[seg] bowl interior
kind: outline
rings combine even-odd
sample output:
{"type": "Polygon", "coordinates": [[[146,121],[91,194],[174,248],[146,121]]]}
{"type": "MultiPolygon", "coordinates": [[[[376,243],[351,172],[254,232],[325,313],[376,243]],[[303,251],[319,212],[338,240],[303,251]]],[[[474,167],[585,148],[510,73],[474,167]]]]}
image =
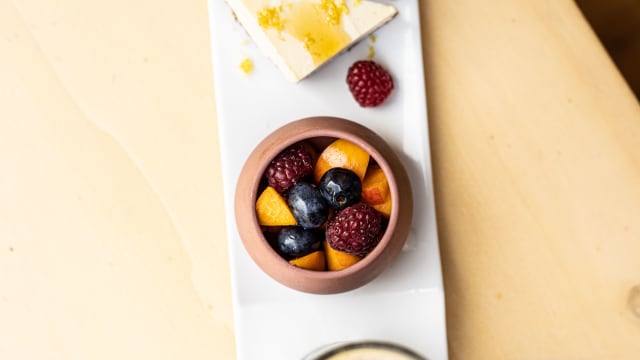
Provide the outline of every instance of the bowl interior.
{"type": "MultiPolygon", "coordinates": [[[[367,266],[377,255],[381,250],[375,251],[378,247],[384,248],[390,237],[385,238],[386,232],[391,232],[395,226],[395,221],[391,224],[391,217],[388,219],[384,218],[385,230],[380,241],[374,249],[361,260],[355,264],[345,269],[336,271],[315,271],[297,267],[291,264],[274,250],[272,243],[274,238],[269,237],[269,233],[264,231],[259,225],[262,238],[271,248],[273,254],[287,267],[293,271],[305,273],[314,278],[340,278],[350,272],[355,272],[362,268],[367,266]]],[[[273,158],[278,155],[281,151],[294,144],[303,141],[311,144],[318,154],[331,143],[339,138],[350,140],[369,152],[370,156],[370,160],[369,165],[377,165],[381,167],[390,184],[390,190],[393,198],[393,192],[391,188],[395,186],[395,179],[384,159],[370,144],[364,144],[360,138],[351,138],[351,134],[342,134],[342,137],[320,136],[299,139],[296,137],[294,141],[283,143],[281,150],[274,154],[273,158]]],[[[256,187],[253,191],[254,203],[259,195],[268,185],[265,177],[262,175],[256,187]]],[[[271,159],[268,159],[264,164],[261,170],[257,174],[263,174],[271,159]]],[[[257,216],[254,211],[255,223],[257,224],[257,216]]]]}

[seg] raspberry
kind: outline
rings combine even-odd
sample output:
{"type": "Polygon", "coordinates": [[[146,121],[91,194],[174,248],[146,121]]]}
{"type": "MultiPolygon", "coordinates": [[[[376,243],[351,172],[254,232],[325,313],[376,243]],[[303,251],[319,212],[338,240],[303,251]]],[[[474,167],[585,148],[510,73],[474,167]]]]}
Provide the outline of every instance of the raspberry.
{"type": "Polygon", "coordinates": [[[270,186],[280,193],[283,194],[293,185],[313,173],[314,165],[314,153],[310,146],[303,143],[298,143],[289,147],[283,151],[271,161],[266,170],[265,175],[270,186]]]}
{"type": "Polygon", "coordinates": [[[381,215],[374,209],[370,206],[363,203],[358,203],[342,210],[333,218],[328,223],[326,229],[326,237],[327,241],[332,248],[337,250],[359,256],[364,256],[372,250],[378,243],[383,232],[381,215]]]}
{"type": "Polygon", "coordinates": [[[346,81],[351,92],[357,102],[363,107],[374,107],[379,105],[385,101],[390,94],[394,87],[393,79],[389,73],[380,65],[370,60],[361,60],[356,62],[349,68],[346,81]]]}

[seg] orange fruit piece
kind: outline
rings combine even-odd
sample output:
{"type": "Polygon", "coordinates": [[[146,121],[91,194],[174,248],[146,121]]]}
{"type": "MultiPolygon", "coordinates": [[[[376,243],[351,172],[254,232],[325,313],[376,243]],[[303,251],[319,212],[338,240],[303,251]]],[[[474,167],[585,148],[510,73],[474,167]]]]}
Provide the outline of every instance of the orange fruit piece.
{"type": "Polygon", "coordinates": [[[285,226],[296,225],[297,223],[284,198],[272,187],[268,186],[261,194],[256,201],[256,211],[259,224],[265,226],[285,226]]]}
{"type": "Polygon", "coordinates": [[[392,205],[391,202],[391,194],[387,192],[387,195],[383,203],[379,204],[375,204],[371,205],[372,207],[386,217],[390,217],[392,205]]]}
{"type": "Polygon", "coordinates": [[[389,185],[383,170],[378,166],[376,165],[369,168],[362,183],[362,201],[370,205],[375,205],[384,203],[389,193],[389,185]]]}
{"type": "Polygon", "coordinates": [[[334,249],[325,240],[324,244],[324,248],[326,253],[326,258],[327,266],[328,270],[332,271],[341,270],[346,268],[356,263],[362,259],[355,255],[354,255],[334,249]]]}
{"type": "Polygon", "coordinates": [[[318,250],[307,255],[289,261],[289,263],[295,266],[309,270],[319,271],[323,271],[326,269],[326,265],[325,254],[322,250],[318,250]]]}
{"type": "Polygon", "coordinates": [[[348,169],[355,173],[363,180],[367,169],[370,157],[369,153],[357,145],[344,139],[337,139],[323,150],[316,163],[314,170],[314,176],[316,183],[319,182],[324,173],[330,169],[338,167],[348,169]]]}

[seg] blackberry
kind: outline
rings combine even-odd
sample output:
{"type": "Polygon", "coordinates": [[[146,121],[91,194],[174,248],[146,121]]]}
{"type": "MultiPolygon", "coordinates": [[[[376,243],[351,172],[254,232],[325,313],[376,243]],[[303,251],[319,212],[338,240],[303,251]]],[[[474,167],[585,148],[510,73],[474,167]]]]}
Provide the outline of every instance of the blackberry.
{"type": "Polygon", "coordinates": [[[375,62],[370,60],[362,60],[356,62],[349,68],[346,80],[348,87],[354,98],[361,107],[374,107],[383,103],[388,97],[394,88],[394,83],[390,74],[381,66],[375,62]]]}
{"type": "Polygon", "coordinates": [[[296,143],[283,151],[272,160],[265,171],[265,175],[269,185],[282,195],[296,183],[304,179],[313,173],[314,165],[314,151],[310,146],[304,143],[296,143]]]}
{"type": "Polygon", "coordinates": [[[382,217],[375,209],[368,205],[363,203],[358,203],[339,211],[334,218],[329,221],[326,227],[326,239],[330,246],[334,249],[362,257],[371,251],[378,243],[383,232],[382,217]]]}

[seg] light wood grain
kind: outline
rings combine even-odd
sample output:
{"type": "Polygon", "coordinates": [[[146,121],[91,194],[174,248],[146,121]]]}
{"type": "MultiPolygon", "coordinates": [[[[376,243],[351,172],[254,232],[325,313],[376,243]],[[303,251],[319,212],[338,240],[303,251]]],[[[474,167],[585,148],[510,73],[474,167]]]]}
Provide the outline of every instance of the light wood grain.
{"type": "MultiPolygon", "coordinates": [[[[232,315],[210,54],[205,1],[113,1],[100,3],[75,0],[52,1],[0,1],[0,274],[0,359],[197,359],[234,359],[232,315]]],[[[573,2],[566,0],[553,1],[497,0],[492,2],[429,0],[421,2],[436,197],[447,300],[448,332],[452,359],[637,359],[640,352],[640,319],[634,318],[627,307],[627,293],[640,279],[640,108],[573,2]]]]}
{"type": "Polygon", "coordinates": [[[55,1],[0,1],[0,227],[0,359],[25,360],[64,359],[231,359],[235,357],[229,272],[209,45],[207,9],[205,1],[127,1],[91,2],[71,0],[55,1]]]}
{"type": "Polygon", "coordinates": [[[450,350],[453,359],[635,359],[640,353],[640,319],[634,318],[626,307],[628,291],[640,278],[640,108],[572,1],[496,1],[489,4],[471,1],[427,1],[422,8],[428,96],[438,218],[445,279],[450,350]]]}

